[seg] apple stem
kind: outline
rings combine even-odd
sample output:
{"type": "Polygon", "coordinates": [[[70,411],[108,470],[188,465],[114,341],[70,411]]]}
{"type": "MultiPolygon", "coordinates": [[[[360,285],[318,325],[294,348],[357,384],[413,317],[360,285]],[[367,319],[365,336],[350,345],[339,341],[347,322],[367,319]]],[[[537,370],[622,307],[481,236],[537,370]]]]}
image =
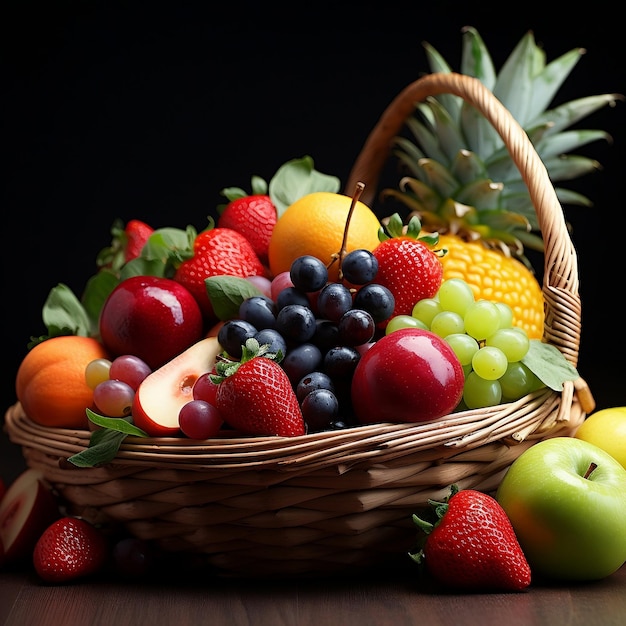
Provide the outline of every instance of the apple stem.
{"type": "Polygon", "coordinates": [[[331,261],[328,266],[329,269],[337,260],[339,263],[338,275],[340,282],[343,278],[341,264],[347,252],[347,245],[349,224],[357,203],[365,187],[364,183],[359,181],[356,185],[355,192],[354,192],[345,225],[341,247],[338,253],[334,254],[331,261]]]}
{"type": "Polygon", "coordinates": [[[584,476],[585,479],[588,479],[593,472],[597,468],[597,464],[593,462],[591,462],[584,476]]]}

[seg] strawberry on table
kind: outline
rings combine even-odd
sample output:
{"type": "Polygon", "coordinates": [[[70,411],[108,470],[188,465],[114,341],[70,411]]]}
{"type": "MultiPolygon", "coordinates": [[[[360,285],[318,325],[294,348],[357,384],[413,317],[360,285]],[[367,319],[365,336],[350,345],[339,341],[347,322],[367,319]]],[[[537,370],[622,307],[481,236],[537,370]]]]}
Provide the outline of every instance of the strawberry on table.
{"type": "Polygon", "coordinates": [[[450,496],[443,502],[431,502],[439,519],[432,524],[414,515],[412,520],[426,535],[421,550],[408,555],[419,564],[423,564],[436,581],[447,587],[468,590],[489,590],[522,591],[531,584],[531,573],[529,565],[518,541],[510,521],[504,510],[494,498],[484,493],[470,489],[459,491],[453,484],[450,496]]]}
{"type": "Polygon", "coordinates": [[[225,422],[237,430],[245,434],[266,436],[275,435],[289,437],[304,435],[306,431],[304,419],[294,390],[285,370],[273,359],[274,355],[266,352],[268,346],[262,346],[254,339],[248,339],[244,346],[240,361],[227,361],[218,359],[214,381],[219,383],[216,396],[216,405],[225,422]]]}
{"type": "Polygon", "coordinates": [[[265,275],[266,271],[251,245],[244,235],[230,228],[216,227],[201,231],[195,238],[193,245],[193,256],[180,264],[176,270],[173,278],[187,288],[196,299],[206,320],[215,320],[215,315],[207,293],[205,279],[210,277],[228,275],[242,278],[265,275]]]}
{"type": "MultiPolygon", "coordinates": [[[[437,242],[437,235],[420,237],[421,223],[417,217],[413,217],[405,228],[399,215],[395,214],[390,217],[385,230],[381,228],[379,234],[380,244],[372,251],[378,262],[377,282],[390,290],[395,297],[395,308],[392,316],[401,315],[410,315],[415,304],[420,300],[434,297],[441,284],[443,276],[443,266],[437,253],[432,250],[430,246],[437,242]]],[[[380,326],[385,327],[387,322],[382,322],[380,326]]]]}
{"type": "Polygon", "coordinates": [[[228,204],[218,207],[219,216],[217,226],[233,229],[245,236],[255,251],[261,262],[267,265],[269,243],[277,218],[277,211],[276,207],[268,194],[268,186],[265,180],[257,176],[252,176],[252,194],[248,194],[242,189],[235,187],[223,189],[221,193],[229,200],[228,204]]]}
{"type": "Polygon", "coordinates": [[[65,583],[89,576],[98,572],[104,567],[108,557],[108,542],[104,534],[93,525],[84,520],[71,517],[63,517],[52,524],[44,531],[35,546],[33,554],[33,563],[36,572],[42,580],[51,583],[65,583]]]}

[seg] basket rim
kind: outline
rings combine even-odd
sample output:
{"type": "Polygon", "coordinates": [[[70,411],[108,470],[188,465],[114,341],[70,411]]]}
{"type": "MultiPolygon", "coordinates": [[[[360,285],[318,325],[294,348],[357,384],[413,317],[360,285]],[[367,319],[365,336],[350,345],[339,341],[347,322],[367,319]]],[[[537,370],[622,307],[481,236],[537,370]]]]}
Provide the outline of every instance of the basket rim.
{"type": "MultiPolygon", "coordinates": [[[[134,463],[148,465],[194,467],[200,469],[233,469],[268,468],[285,471],[309,471],[316,468],[374,462],[379,463],[390,462],[417,454],[429,454],[435,458],[441,458],[497,442],[514,446],[580,419],[586,413],[575,393],[574,382],[566,382],[562,393],[546,388],[534,392],[516,402],[455,413],[429,422],[413,423],[380,423],[290,437],[254,436],[221,437],[199,441],[176,437],[141,438],[129,436],[123,441],[111,465],[134,463]]],[[[25,413],[20,403],[16,402],[5,412],[5,428],[12,442],[27,448],[35,449],[62,460],[89,447],[91,431],[48,427],[34,423],[25,413]]]]}

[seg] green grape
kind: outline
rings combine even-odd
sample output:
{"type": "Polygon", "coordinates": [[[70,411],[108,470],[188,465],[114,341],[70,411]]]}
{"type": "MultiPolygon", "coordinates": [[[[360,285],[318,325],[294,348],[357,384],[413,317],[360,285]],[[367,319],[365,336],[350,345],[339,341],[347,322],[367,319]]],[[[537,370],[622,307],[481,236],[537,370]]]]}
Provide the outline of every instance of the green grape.
{"type": "Polygon", "coordinates": [[[441,312],[443,309],[438,301],[433,298],[426,298],[418,301],[414,306],[412,310],[412,316],[421,321],[430,329],[431,323],[434,316],[441,312]]]}
{"type": "Polygon", "coordinates": [[[444,338],[451,334],[464,332],[464,326],[463,319],[459,314],[452,311],[446,311],[444,310],[436,315],[432,320],[430,326],[431,331],[441,337],[444,338]]]}
{"type": "Polygon", "coordinates": [[[93,390],[99,384],[109,379],[109,374],[111,366],[111,360],[104,358],[98,358],[88,363],[85,369],[85,381],[88,387],[93,390]]]}
{"type": "Polygon", "coordinates": [[[479,341],[483,340],[494,333],[500,326],[500,313],[496,304],[487,300],[478,300],[469,306],[464,317],[465,332],[479,341]]]}
{"type": "Polygon", "coordinates": [[[512,327],[513,321],[513,311],[511,307],[507,304],[503,302],[495,302],[500,314],[500,323],[499,328],[507,328],[512,327]]]}
{"type": "Polygon", "coordinates": [[[516,329],[512,328],[501,328],[492,335],[487,338],[485,342],[486,346],[491,346],[499,348],[506,356],[508,362],[513,362],[520,361],[527,353],[530,345],[530,341],[526,333],[523,329],[516,329]]]}
{"type": "Polygon", "coordinates": [[[489,346],[485,346],[476,351],[472,358],[472,367],[475,373],[485,380],[498,380],[506,371],[508,362],[505,353],[497,347],[489,346]]]}
{"type": "Polygon", "coordinates": [[[532,391],[536,381],[536,377],[523,363],[516,361],[509,364],[504,374],[499,380],[501,386],[503,398],[507,401],[514,401],[524,396],[532,391]]]}
{"type": "Polygon", "coordinates": [[[458,278],[451,278],[444,281],[441,285],[438,292],[438,298],[443,310],[456,312],[463,317],[469,305],[474,303],[475,299],[473,291],[471,287],[465,280],[458,278]]]}
{"type": "Polygon", "coordinates": [[[502,391],[499,381],[495,380],[487,380],[480,377],[476,372],[472,371],[467,377],[464,385],[463,400],[468,409],[473,409],[499,405],[502,397],[502,391]]]}
{"type": "Polygon", "coordinates": [[[474,339],[465,333],[453,333],[446,336],[445,341],[451,346],[462,366],[471,365],[472,358],[479,348],[479,346],[475,339],[474,339]]]}
{"type": "Polygon", "coordinates": [[[429,330],[428,326],[422,321],[410,315],[397,315],[390,319],[385,330],[385,334],[390,334],[390,333],[403,328],[418,328],[426,330],[429,330]]]}

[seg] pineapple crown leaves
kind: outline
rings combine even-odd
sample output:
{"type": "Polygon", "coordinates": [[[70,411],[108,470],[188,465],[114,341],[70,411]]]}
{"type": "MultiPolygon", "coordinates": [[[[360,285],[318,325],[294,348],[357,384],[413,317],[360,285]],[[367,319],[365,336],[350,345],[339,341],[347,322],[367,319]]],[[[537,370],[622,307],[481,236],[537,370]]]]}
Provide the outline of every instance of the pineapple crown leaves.
{"type": "Polygon", "coordinates": [[[242,346],[242,357],[238,360],[232,360],[226,352],[218,355],[215,366],[215,374],[211,374],[211,379],[215,384],[219,384],[226,378],[235,374],[241,365],[258,357],[264,357],[276,362],[280,362],[283,356],[281,351],[271,352],[269,344],[261,344],[254,338],[248,338],[242,346]]]}
{"type": "MultiPolygon", "coordinates": [[[[507,247],[517,257],[521,246],[543,251],[536,213],[525,184],[502,139],[492,125],[473,106],[454,94],[439,94],[416,104],[415,114],[406,121],[406,127],[411,137],[396,137],[394,155],[408,176],[436,190],[429,196],[423,189],[416,193],[417,183],[410,185],[410,191],[415,197],[405,200],[399,190],[384,190],[383,197],[393,197],[409,205],[421,215],[426,225],[436,224],[441,233],[445,228],[449,199],[475,208],[471,222],[467,213],[465,227],[471,227],[468,236],[480,234],[479,223],[487,232],[487,244],[507,247]],[[499,186],[486,194],[481,192],[495,184],[499,186]],[[525,218],[521,222],[510,214],[525,218]]],[[[625,97],[620,94],[603,94],[580,98],[548,109],[556,94],[585,52],[583,48],[576,48],[547,63],[545,53],[536,43],[531,30],[524,35],[497,72],[489,52],[476,29],[467,26],[463,31],[463,41],[460,72],[479,79],[502,103],[525,130],[543,161],[553,182],[570,180],[598,170],[600,165],[595,160],[571,152],[594,141],[611,139],[610,135],[602,130],[569,129],[573,125],[606,105],[613,106],[625,97]]],[[[453,69],[432,45],[423,43],[431,72],[451,73],[453,69]]],[[[591,207],[591,201],[581,194],[556,185],[555,190],[560,203],[591,207]]],[[[460,230],[457,219],[452,227],[460,230]]]]}

